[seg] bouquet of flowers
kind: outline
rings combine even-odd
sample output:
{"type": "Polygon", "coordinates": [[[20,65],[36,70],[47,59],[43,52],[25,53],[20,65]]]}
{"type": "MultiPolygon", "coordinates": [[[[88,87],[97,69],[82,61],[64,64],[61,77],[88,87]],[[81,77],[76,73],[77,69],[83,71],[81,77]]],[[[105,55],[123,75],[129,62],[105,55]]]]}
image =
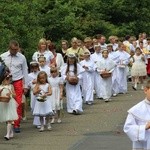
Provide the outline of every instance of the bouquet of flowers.
{"type": "Polygon", "coordinates": [[[37,97],[37,101],[42,102],[46,101],[46,99],[44,91],[41,90],[37,97]]]}

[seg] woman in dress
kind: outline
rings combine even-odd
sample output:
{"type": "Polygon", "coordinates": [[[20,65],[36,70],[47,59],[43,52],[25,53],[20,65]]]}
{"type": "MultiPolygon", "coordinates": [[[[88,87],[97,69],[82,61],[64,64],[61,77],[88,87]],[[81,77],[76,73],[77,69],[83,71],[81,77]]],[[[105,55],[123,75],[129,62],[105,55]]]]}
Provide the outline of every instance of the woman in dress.
{"type": "Polygon", "coordinates": [[[53,56],[52,52],[49,51],[47,47],[47,44],[46,39],[43,38],[39,40],[38,46],[38,50],[33,54],[32,59],[33,61],[37,61],[38,63],[38,59],[40,56],[44,56],[46,59],[46,65],[49,65],[51,58],[52,60],[54,56],[53,56]]]}

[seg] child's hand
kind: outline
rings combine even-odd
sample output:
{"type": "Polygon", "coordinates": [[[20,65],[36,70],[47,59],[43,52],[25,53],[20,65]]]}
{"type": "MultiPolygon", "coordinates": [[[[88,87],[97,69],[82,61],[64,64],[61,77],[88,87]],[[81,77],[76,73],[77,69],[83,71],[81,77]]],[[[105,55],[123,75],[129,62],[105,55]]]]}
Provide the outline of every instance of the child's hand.
{"type": "Polygon", "coordinates": [[[37,82],[37,80],[35,78],[32,82],[32,84],[36,84],[37,82]]]}
{"type": "Polygon", "coordinates": [[[3,90],[3,87],[1,90],[0,88],[0,95],[3,90]]]}
{"type": "Polygon", "coordinates": [[[7,93],[6,95],[8,98],[12,98],[10,97],[11,93],[7,93]]]}
{"type": "Polygon", "coordinates": [[[88,67],[84,65],[83,68],[86,70],[88,70],[88,67]]]}
{"type": "Polygon", "coordinates": [[[61,93],[60,95],[60,100],[64,99],[63,98],[63,95],[61,93]]]}
{"type": "Polygon", "coordinates": [[[38,89],[36,89],[39,94],[41,91],[41,90],[39,86],[38,84],[36,88],[38,89]]]}
{"type": "Polygon", "coordinates": [[[69,75],[67,75],[66,78],[67,82],[69,79],[69,75]]]}
{"type": "Polygon", "coordinates": [[[33,94],[35,95],[40,93],[41,91],[41,90],[38,84],[33,88],[33,94]]]}
{"type": "Polygon", "coordinates": [[[141,56],[142,61],[145,61],[145,58],[143,54],[142,53],[142,58],[141,56]]]}
{"type": "Polygon", "coordinates": [[[150,120],[146,125],[145,129],[147,130],[150,129],[150,120]]]}

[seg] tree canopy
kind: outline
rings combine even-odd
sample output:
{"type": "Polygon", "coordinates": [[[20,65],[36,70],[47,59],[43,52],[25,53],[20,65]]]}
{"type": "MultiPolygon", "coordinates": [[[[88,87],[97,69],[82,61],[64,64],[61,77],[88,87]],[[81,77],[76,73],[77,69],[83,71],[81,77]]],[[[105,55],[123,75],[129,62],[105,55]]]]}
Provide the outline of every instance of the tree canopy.
{"type": "Polygon", "coordinates": [[[132,35],[137,35],[141,32],[145,32],[150,35],[150,1],[148,0],[141,1],[133,0],[88,0],[84,1],[78,0],[49,0],[51,1],[43,0],[2,0],[0,7],[0,24],[1,34],[0,42],[1,52],[7,51],[8,42],[12,39],[18,40],[22,48],[25,49],[27,56],[31,57],[31,56],[37,47],[38,40],[43,37],[44,37],[53,41],[58,42],[62,39],[70,40],[72,37],[76,37],[82,39],[87,36],[93,36],[96,34],[102,34],[107,37],[111,35],[124,36],[127,34],[132,35]]]}

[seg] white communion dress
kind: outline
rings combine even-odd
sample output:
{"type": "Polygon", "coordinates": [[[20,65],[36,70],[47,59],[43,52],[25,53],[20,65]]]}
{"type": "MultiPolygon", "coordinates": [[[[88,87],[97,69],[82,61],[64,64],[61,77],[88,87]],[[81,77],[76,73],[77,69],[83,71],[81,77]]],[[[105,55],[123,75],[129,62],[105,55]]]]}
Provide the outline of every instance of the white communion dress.
{"type": "MultiPolygon", "coordinates": [[[[11,98],[9,102],[8,103],[6,102],[0,102],[0,122],[13,121],[18,119],[17,110],[17,104],[15,100],[12,96],[12,93],[11,96],[10,94],[11,98]]],[[[7,92],[8,93],[12,92],[12,85],[1,85],[0,88],[0,90],[3,89],[1,93],[1,96],[7,96],[7,92]]]]}

